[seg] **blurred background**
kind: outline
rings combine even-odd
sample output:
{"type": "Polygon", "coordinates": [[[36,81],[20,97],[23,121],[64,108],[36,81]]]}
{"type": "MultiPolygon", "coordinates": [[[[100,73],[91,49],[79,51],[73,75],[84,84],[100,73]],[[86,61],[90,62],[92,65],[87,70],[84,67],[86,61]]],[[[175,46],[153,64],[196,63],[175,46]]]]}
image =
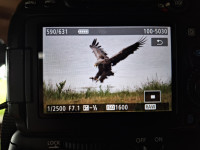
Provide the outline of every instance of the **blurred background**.
{"type": "MultiPolygon", "coordinates": [[[[0,44],[6,44],[7,42],[7,37],[9,25],[11,19],[13,14],[14,14],[16,8],[18,4],[21,0],[0,0],[0,44]]],[[[1,65],[0,63],[0,103],[3,103],[6,99],[7,88],[6,83],[6,69],[5,65],[1,65]]],[[[2,121],[4,110],[0,110],[0,125],[2,121]]],[[[0,126],[1,129],[1,124],[0,126]]]]}
{"type": "Polygon", "coordinates": [[[18,4],[21,0],[0,0],[0,39],[3,39],[5,42],[6,44],[7,40],[7,36],[9,24],[10,20],[12,16],[15,11],[16,8],[18,4]]]}

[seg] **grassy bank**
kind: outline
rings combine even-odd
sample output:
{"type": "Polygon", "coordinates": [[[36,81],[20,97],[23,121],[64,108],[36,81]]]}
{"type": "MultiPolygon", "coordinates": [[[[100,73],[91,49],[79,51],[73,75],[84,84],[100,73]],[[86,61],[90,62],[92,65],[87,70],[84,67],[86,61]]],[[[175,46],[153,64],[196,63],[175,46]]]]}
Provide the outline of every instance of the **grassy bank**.
{"type": "Polygon", "coordinates": [[[61,82],[58,84],[56,84],[56,88],[55,88],[50,84],[46,85],[44,82],[43,95],[44,93],[44,105],[69,104],[89,104],[96,103],[100,104],[109,103],[140,103],[144,102],[144,90],[161,90],[162,92],[162,102],[170,102],[171,100],[171,82],[165,83],[157,79],[150,80],[146,79],[148,80],[144,83],[141,83],[141,86],[136,88],[134,91],[130,90],[123,90],[116,92],[110,92],[110,90],[108,86],[107,89],[103,90],[101,86],[97,90],[89,88],[84,92],[76,92],[69,88],[67,90],[63,90],[66,85],[66,81],[61,82]]]}

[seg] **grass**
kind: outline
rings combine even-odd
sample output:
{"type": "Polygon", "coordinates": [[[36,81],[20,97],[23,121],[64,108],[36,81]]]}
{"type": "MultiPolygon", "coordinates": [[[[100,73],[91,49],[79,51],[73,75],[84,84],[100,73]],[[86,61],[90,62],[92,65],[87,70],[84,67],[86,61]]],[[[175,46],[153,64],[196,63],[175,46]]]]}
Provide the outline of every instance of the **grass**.
{"type": "Polygon", "coordinates": [[[136,93],[137,92],[142,92],[142,93],[146,90],[161,90],[163,94],[164,93],[170,93],[171,91],[171,81],[170,81],[166,83],[165,83],[159,79],[158,79],[157,75],[156,78],[151,80],[147,79],[147,80],[146,82],[141,84],[141,87],[137,87],[136,93]]]}
{"type": "MultiPolygon", "coordinates": [[[[6,101],[7,88],[7,84],[5,79],[0,79],[0,104],[6,101]]],[[[2,121],[3,115],[5,110],[0,110],[0,123],[2,121]]]]}
{"type": "Polygon", "coordinates": [[[96,103],[100,104],[111,103],[143,103],[144,101],[144,90],[161,90],[162,92],[162,102],[171,102],[171,81],[167,83],[165,83],[160,80],[156,77],[156,78],[151,80],[147,79],[146,83],[141,83],[141,87],[136,87],[135,91],[126,89],[127,90],[123,90],[116,92],[110,92],[110,90],[108,86],[104,91],[100,85],[98,90],[96,90],[89,88],[84,92],[85,91],[79,92],[73,91],[70,87],[66,90],[64,90],[64,87],[67,81],[63,81],[58,84],[56,84],[56,88],[53,88],[53,85],[49,84],[47,86],[44,82],[43,85],[44,105],[45,108],[47,104],[48,105],[54,105],[59,104],[57,105],[68,104],[92,104],[96,103]]]}

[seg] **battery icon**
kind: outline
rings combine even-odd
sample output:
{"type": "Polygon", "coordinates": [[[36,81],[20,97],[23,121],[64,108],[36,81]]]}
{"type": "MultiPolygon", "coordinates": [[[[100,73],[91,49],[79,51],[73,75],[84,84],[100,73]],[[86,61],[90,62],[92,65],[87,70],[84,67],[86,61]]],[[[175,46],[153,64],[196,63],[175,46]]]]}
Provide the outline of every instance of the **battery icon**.
{"type": "Polygon", "coordinates": [[[111,110],[115,110],[115,105],[113,104],[110,104],[106,105],[106,110],[111,111],[111,110]]]}
{"type": "Polygon", "coordinates": [[[78,34],[89,34],[89,29],[78,29],[78,34]]]}

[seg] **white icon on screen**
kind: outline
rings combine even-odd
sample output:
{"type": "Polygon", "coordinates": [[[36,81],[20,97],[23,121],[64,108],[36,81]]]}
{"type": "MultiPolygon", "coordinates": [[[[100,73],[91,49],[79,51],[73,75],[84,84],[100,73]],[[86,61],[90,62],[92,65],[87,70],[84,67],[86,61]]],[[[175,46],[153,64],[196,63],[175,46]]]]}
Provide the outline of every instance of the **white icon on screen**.
{"type": "Polygon", "coordinates": [[[115,110],[115,105],[113,104],[110,104],[106,105],[106,110],[110,111],[111,110],[115,110]]]}
{"type": "Polygon", "coordinates": [[[145,104],[145,110],[156,110],[156,104],[145,104]]]}
{"type": "Polygon", "coordinates": [[[89,29],[78,29],[78,34],[89,34],[89,29]]]}
{"type": "Polygon", "coordinates": [[[90,107],[89,109],[89,105],[83,105],[83,111],[89,111],[90,107]]]}
{"type": "Polygon", "coordinates": [[[151,99],[155,99],[157,97],[155,95],[151,95],[151,99]]]}

